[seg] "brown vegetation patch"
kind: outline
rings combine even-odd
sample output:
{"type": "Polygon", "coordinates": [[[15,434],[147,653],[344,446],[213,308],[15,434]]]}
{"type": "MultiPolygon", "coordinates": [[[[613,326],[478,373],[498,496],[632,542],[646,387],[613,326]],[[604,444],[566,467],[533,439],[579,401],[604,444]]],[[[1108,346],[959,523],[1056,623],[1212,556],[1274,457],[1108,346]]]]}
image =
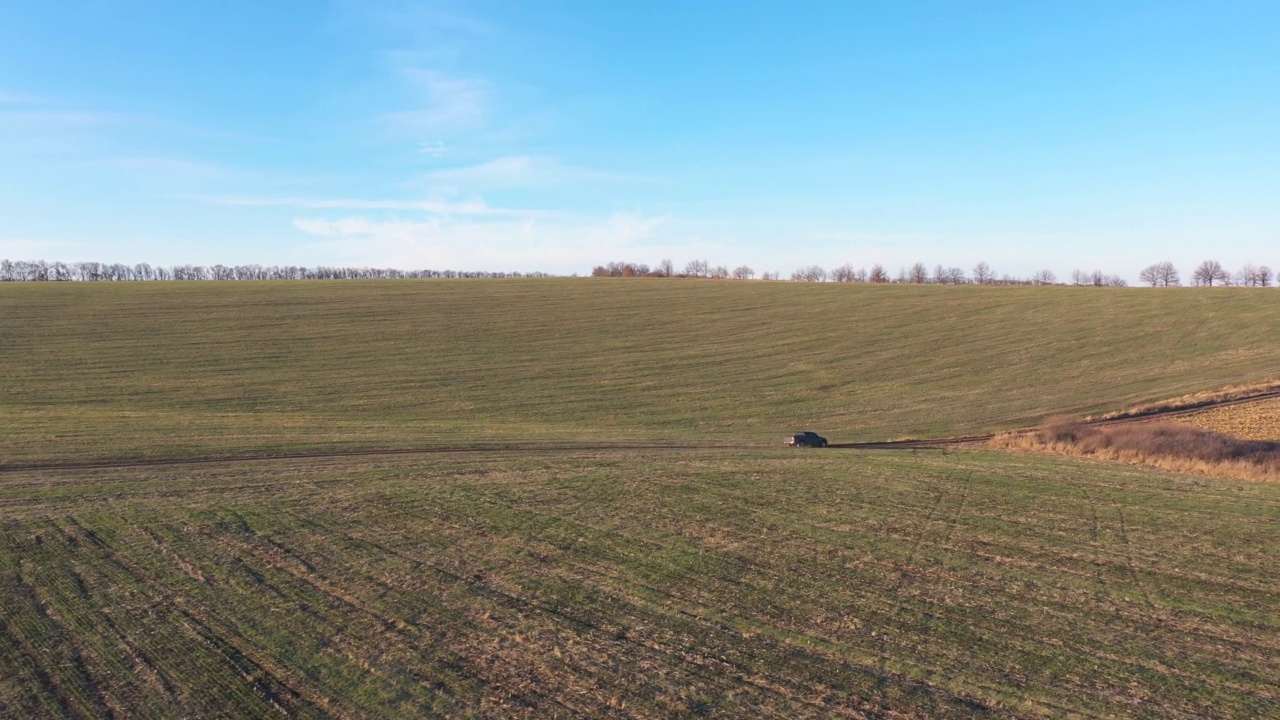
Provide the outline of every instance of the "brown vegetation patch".
{"type": "Polygon", "coordinates": [[[1146,422],[1117,425],[1097,425],[1073,418],[1052,418],[1036,431],[997,435],[990,443],[996,447],[1032,450],[1057,454],[1089,456],[1183,472],[1194,472],[1257,480],[1280,480],[1280,442],[1239,438],[1193,426],[1169,422],[1146,422]]]}
{"type": "Polygon", "coordinates": [[[1211,408],[1171,419],[1177,423],[1249,440],[1270,441],[1280,441],[1280,398],[1252,403],[1211,408]]]}
{"type": "Polygon", "coordinates": [[[1280,379],[1263,382],[1231,386],[1217,390],[1199,392],[1120,411],[1084,418],[1089,421],[1102,421],[1144,416],[1192,409],[1280,393],[1280,379]]]}

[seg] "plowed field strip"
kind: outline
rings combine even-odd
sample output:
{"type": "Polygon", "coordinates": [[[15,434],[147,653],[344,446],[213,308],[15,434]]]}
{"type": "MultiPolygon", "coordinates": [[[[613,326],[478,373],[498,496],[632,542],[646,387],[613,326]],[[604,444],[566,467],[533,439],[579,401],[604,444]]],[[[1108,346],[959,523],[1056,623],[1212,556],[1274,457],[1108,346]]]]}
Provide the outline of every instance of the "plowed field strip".
{"type": "MultiPolygon", "coordinates": [[[[613,587],[591,582],[591,578],[618,578],[617,574],[556,557],[553,566],[560,569],[554,578],[528,578],[536,584],[532,588],[524,586],[525,581],[519,580],[507,587],[497,587],[495,578],[480,580],[463,576],[415,553],[411,559],[465,581],[482,582],[486,590],[498,592],[513,602],[528,603],[536,611],[557,614],[600,634],[606,640],[615,639],[620,627],[600,624],[604,618],[634,617],[642,625],[680,625],[670,616],[683,615],[716,629],[712,636],[690,643],[695,647],[713,647],[724,644],[713,639],[718,634],[738,635],[747,618],[717,610],[711,606],[640,583],[625,582],[613,587]],[[536,599],[540,588],[557,578],[569,584],[565,587],[595,586],[604,594],[591,601],[575,600],[572,605],[576,610],[572,616],[564,616],[566,607],[553,593],[545,599],[536,599]],[[646,596],[660,602],[635,604],[646,596]],[[645,617],[655,611],[659,611],[659,617],[645,617]],[[647,588],[649,592],[636,592],[647,588]]],[[[791,645],[777,645],[778,651],[795,652],[794,643],[819,646],[829,641],[798,631],[787,631],[791,645]]],[[[821,689],[800,685],[787,696],[821,695],[821,689]]],[[[752,671],[740,665],[733,675],[749,679],[752,671]]],[[[693,659],[684,650],[677,655],[682,664],[693,659]]],[[[672,648],[649,645],[649,649],[669,654],[672,648]]],[[[402,552],[381,544],[385,551],[404,556],[402,552]]],[[[751,626],[768,621],[763,617],[746,624],[751,626]]],[[[712,666],[722,666],[726,658],[720,657],[712,666]]],[[[772,684],[776,684],[782,677],[775,671],[772,684]]],[[[825,660],[834,656],[825,652],[820,654],[825,660]]],[[[726,645],[719,653],[732,652],[726,645]]],[[[344,532],[331,528],[327,532],[344,532]]],[[[439,527],[439,522],[432,522],[433,527],[439,527]]],[[[939,687],[930,692],[943,692],[939,687]]],[[[803,675],[792,679],[797,682],[803,675]]],[[[729,669],[721,667],[720,673],[729,669]]],[[[719,657],[712,654],[703,657],[719,657]]]]}
{"type": "MultiPolygon", "coordinates": [[[[332,528],[326,528],[326,532],[342,534],[355,541],[377,548],[384,553],[396,556],[409,562],[418,570],[428,570],[470,588],[474,592],[499,600],[504,606],[518,611],[527,617],[535,618],[539,615],[549,616],[580,631],[588,631],[610,645],[620,639],[633,645],[638,641],[624,637],[619,638],[617,629],[603,626],[577,612],[570,614],[566,609],[496,586],[490,582],[465,575],[433,562],[406,554],[369,539],[360,537],[332,528]]],[[[733,679],[755,683],[742,669],[732,670],[722,661],[716,661],[704,654],[678,653],[679,664],[683,666],[692,663],[692,667],[715,670],[709,674],[702,669],[696,673],[701,680],[732,684],[733,679]]],[[[645,649],[667,655],[671,655],[671,648],[647,645],[645,649]]],[[[778,690],[768,684],[760,688],[776,695],[778,690]]],[[[624,618],[631,613],[623,613],[624,618]]]]}
{"type": "MultiPolygon", "coordinates": [[[[1046,646],[1044,643],[1044,638],[1040,636],[1035,636],[1028,639],[1027,647],[1032,648],[1038,648],[1043,651],[1046,646]]],[[[727,614],[723,612],[712,612],[708,613],[711,617],[727,617],[731,624],[736,625],[736,618],[731,614],[727,614]]],[[[566,562],[564,558],[555,558],[556,567],[582,567],[573,563],[566,562]]],[[[816,641],[817,637],[807,636],[804,633],[798,633],[793,637],[797,640],[802,640],[806,637],[811,641],[816,641]]],[[[700,573],[703,579],[701,583],[705,588],[706,582],[712,578],[704,573],[700,573]]],[[[948,526],[948,534],[954,532],[955,524],[949,520],[947,524],[948,526]]],[[[692,617],[701,617],[705,620],[711,619],[708,617],[703,617],[702,613],[691,614],[692,617]]],[[[437,521],[432,523],[433,527],[440,527],[440,522],[437,521]]],[[[681,597],[680,599],[687,602],[689,598],[681,597]]],[[[999,633],[1000,627],[992,628],[999,633]]],[[[597,541],[593,540],[593,545],[598,545],[597,541]]],[[[917,651],[921,648],[912,648],[913,651],[917,651]]],[[[671,597],[675,597],[668,593],[667,596],[671,597]]],[[[400,524],[397,522],[391,524],[395,525],[400,524]]]]}
{"type": "Polygon", "coordinates": [[[168,631],[181,630],[180,634],[163,635],[166,647],[156,654],[164,663],[187,668],[186,678],[201,677],[200,686],[184,688],[187,694],[194,690],[201,705],[208,703],[204,712],[227,712],[252,717],[262,716],[265,710],[297,717],[329,716],[338,709],[325,697],[312,692],[303,684],[287,679],[288,673],[272,667],[273,662],[255,659],[257,652],[232,632],[218,632],[197,607],[188,602],[185,588],[171,584],[165,577],[156,575],[134,559],[115,550],[111,543],[71,518],[67,526],[79,529],[102,554],[97,566],[117,568],[149,597],[158,601],[143,607],[120,606],[134,612],[124,612],[121,617],[135,617],[134,635],[141,638],[150,638],[154,634],[144,631],[147,626],[157,624],[168,631]],[[145,619],[134,614],[139,611],[149,614],[145,619]],[[323,714],[316,709],[320,705],[327,706],[323,714]],[[193,643],[204,651],[192,652],[193,643]]]}
{"type": "MultiPolygon", "coordinates": [[[[656,452],[434,457],[193,469],[70,473],[41,485],[13,475],[31,502],[0,524],[0,576],[23,563],[36,596],[64,621],[108,710],[133,716],[324,716],[683,717],[700,715],[796,717],[1075,715],[1266,716],[1280,675],[1280,629],[1274,618],[1276,569],[1265,560],[1277,537],[1271,487],[1202,485],[1178,476],[995,453],[868,453],[855,463],[837,453],[712,451],[703,454],[656,452]]],[[[29,652],[60,678],[74,675],[1,635],[0,703],[21,717],[85,715],[62,709],[31,670],[29,652]]],[[[0,630],[9,628],[11,596],[0,583],[0,630]]]]}

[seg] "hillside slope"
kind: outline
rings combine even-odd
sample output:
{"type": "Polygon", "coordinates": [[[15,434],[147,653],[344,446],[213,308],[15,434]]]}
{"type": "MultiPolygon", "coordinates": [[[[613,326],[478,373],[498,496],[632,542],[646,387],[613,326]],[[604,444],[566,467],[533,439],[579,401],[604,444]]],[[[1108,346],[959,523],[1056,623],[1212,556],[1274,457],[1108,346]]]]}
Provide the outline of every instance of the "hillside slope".
{"type": "Polygon", "coordinates": [[[1275,377],[1280,369],[1280,295],[1268,290],[921,287],[675,280],[544,279],[492,281],[114,284],[4,284],[0,294],[0,462],[296,450],[319,447],[388,447],[517,440],[672,440],[708,443],[771,444],[794,428],[812,428],[838,441],[956,434],[1026,425],[1059,412],[1098,412],[1211,387],[1275,377]]]}

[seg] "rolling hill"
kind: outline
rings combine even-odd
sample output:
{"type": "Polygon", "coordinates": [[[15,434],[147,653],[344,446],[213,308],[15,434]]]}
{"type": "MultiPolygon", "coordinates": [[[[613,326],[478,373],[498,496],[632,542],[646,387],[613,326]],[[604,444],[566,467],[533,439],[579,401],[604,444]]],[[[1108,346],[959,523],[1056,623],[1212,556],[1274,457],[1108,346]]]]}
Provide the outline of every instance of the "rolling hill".
{"type": "Polygon", "coordinates": [[[797,428],[816,429],[837,441],[949,435],[1025,426],[1052,414],[1098,412],[1221,385],[1274,378],[1280,369],[1277,294],[1268,290],[923,287],[642,279],[532,279],[485,281],[7,284],[0,287],[0,362],[6,381],[0,391],[0,463],[93,458],[168,457],[331,448],[405,447],[503,442],[643,440],[700,444],[768,445],[797,428]]]}

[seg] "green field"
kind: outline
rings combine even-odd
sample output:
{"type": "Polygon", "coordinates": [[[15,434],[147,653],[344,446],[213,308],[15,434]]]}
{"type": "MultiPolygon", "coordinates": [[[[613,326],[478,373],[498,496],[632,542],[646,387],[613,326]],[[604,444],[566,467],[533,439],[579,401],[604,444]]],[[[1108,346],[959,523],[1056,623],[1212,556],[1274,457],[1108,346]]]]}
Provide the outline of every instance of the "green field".
{"type": "Polygon", "coordinates": [[[984,451],[784,451],[781,436],[803,427],[842,441],[960,434],[1026,425],[1060,412],[1096,412],[1278,375],[1277,294],[1265,290],[877,287],[779,283],[562,279],[507,281],[0,285],[0,467],[0,555],[0,718],[197,717],[1055,717],[1280,717],[1280,487],[1082,460],[984,451]],[[24,470],[13,466],[137,458],[214,458],[204,463],[24,470]],[[235,460],[235,455],[364,449],[423,449],[417,454],[235,460]]]}
{"type": "Polygon", "coordinates": [[[1280,565],[1280,487],[1263,484],[1217,484],[1198,478],[1070,461],[976,453],[697,451],[454,454],[433,457],[232,463],[193,469],[102,470],[2,476],[0,544],[0,716],[258,717],[283,709],[293,717],[525,716],[530,717],[824,717],[864,715],[1262,717],[1280,712],[1280,565]]]}
{"type": "Polygon", "coordinates": [[[795,428],[815,429],[837,441],[960,434],[1029,425],[1058,412],[1097,412],[1229,384],[1272,379],[1280,369],[1278,294],[1249,288],[1159,290],[1075,288],[897,287],[637,279],[540,279],[495,281],[191,283],[13,283],[0,286],[0,464],[80,458],[166,457],[316,449],[578,440],[640,440],[771,446],[795,428]]]}

